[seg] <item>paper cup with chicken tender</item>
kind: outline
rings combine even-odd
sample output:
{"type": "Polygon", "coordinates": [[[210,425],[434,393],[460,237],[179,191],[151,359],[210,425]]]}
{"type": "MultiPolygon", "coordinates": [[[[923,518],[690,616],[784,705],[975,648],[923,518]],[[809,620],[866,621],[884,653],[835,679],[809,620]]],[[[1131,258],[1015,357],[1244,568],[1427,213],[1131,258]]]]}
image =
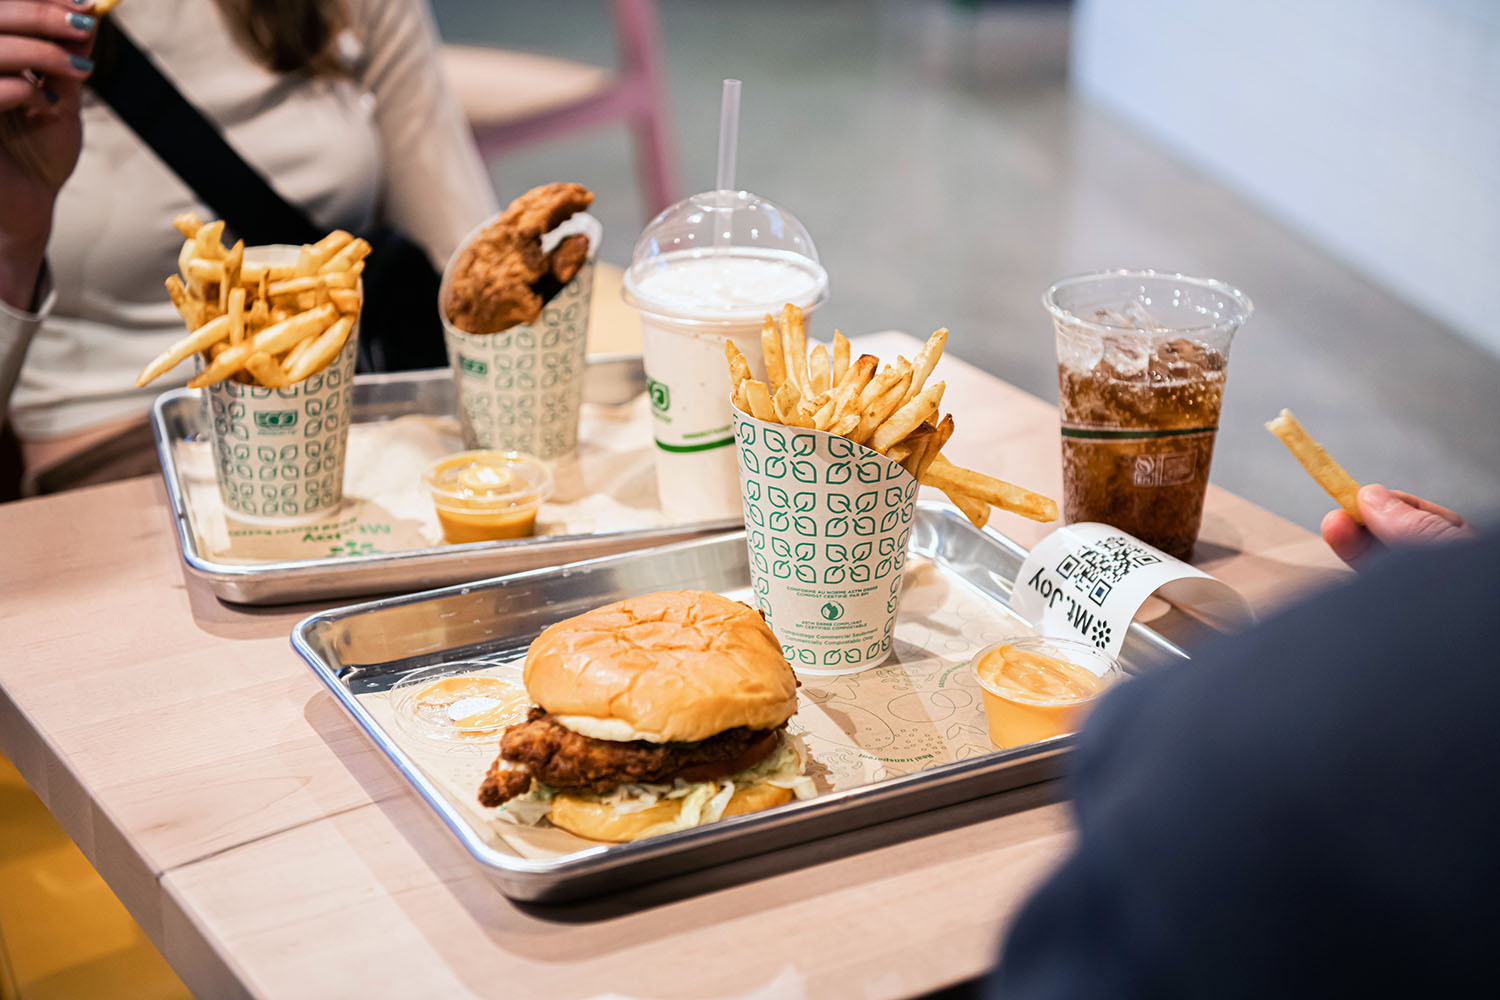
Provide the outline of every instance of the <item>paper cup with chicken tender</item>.
{"type": "MultiPolygon", "coordinates": [[[[327,366],[303,378],[274,388],[223,378],[205,386],[203,396],[211,433],[218,485],[225,512],[242,521],[284,524],[320,520],[336,511],[341,505],[358,337],[357,315],[342,345],[327,366]]],[[[295,263],[301,248],[293,246],[246,247],[245,265],[295,263]]],[[[304,351],[317,346],[310,337],[304,351]]]]}
{"type": "Polygon", "coordinates": [[[757,607],[763,611],[797,673],[820,675],[855,673],[878,665],[890,655],[919,482],[896,461],[831,432],[761,421],[736,409],[733,414],[751,576],[757,607]]]}
{"type": "Polygon", "coordinates": [[[594,257],[603,228],[592,216],[576,214],[541,237],[538,247],[474,249],[475,240],[494,240],[498,216],[472,232],[444,270],[438,304],[457,390],[461,426],[467,447],[527,452],[545,460],[561,457],[575,450],[586,366],[594,257]]]}

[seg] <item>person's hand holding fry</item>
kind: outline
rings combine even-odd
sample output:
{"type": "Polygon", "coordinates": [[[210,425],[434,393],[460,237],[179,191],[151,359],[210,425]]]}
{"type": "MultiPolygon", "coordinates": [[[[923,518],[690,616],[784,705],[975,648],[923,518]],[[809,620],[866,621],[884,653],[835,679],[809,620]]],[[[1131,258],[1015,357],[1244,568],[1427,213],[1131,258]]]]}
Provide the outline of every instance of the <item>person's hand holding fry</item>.
{"type": "Polygon", "coordinates": [[[93,67],[89,57],[97,21],[89,12],[93,4],[80,5],[67,0],[0,0],[0,300],[28,310],[50,234],[55,196],[76,165],[81,148],[82,132],[79,112],[82,83],[93,67]]]}
{"type": "Polygon", "coordinates": [[[1473,537],[1474,529],[1460,516],[1449,509],[1402,491],[1390,490],[1379,484],[1370,484],[1360,488],[1357,495],[1358,508],[1365,525],[1361,526],[1343,509],[1333,510],[1323,518],[1321,529],[1324,540],[1342,560],[1356,567],[1375,550],[1382,546],[1396,547],[1457,541],[1473,537]]]}

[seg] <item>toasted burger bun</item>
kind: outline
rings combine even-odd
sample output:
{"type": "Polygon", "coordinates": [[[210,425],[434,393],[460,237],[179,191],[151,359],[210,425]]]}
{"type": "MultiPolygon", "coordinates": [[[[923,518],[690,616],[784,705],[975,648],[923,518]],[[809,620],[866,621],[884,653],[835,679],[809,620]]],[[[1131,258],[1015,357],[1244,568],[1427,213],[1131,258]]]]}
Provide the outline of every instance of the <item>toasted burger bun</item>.
{"type": "Polygon", "coordinates": [[[530,696],[561,724],[585,736],[607,740],[700,741],[731,728],[772,729],[784,723],[796,710],[796,679],[780,645],[758,611],[716,594],[698,591],[675,591],[645,595],[605,606],[548,627],[529,647],[523,679],[530,696]]]}
{"type": "MultiPolygon", "coordinates": [[[[681,800],[665,800],[639,811],[624,813],[615,810],[605,803],[566,793],[559,793],[551,800],[551,809],[547,816],[550,822],[579,836],[598,841],[622,842],[635,840],[652,827],[675,820],[680,812],[681,800]]],[[[724,809],[723,818],[766,809],[791,801],[794,795],[790,790],[763,783],[738,787],[724,809]]]]}

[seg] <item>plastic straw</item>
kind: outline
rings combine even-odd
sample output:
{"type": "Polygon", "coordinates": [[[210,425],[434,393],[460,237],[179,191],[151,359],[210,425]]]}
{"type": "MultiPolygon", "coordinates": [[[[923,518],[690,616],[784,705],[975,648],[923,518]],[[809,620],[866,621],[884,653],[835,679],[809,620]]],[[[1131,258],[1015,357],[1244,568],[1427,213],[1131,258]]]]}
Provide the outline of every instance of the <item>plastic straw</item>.
{"type": "Polygon", "coordinates": [[[741,81],[736,79],[724,79],[723,84],[715,199],[717,211],[713,235],[713,244],[717,254],[731,237],[728,231],[732,209],[732,192],[735,181],[741,81]]]}
{"type": "Polygon", "coordinates": [[[741,81],[737,79],[725,79],[723,83],[716,183],[716,191],[734,190],[735,180],[741,81]]]}

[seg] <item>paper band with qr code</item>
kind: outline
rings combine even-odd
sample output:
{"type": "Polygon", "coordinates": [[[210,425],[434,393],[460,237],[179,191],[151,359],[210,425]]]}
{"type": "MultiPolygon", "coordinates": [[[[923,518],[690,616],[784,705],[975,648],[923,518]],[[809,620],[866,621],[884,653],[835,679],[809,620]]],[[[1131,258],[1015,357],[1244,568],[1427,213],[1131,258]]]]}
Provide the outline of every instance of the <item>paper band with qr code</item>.
{"type": "Polygon", "coordinates": [[[1080,640],[1118,656],[1130,622],[1154,592],[1220,630],[1236,630],[1253,622],[1254,615],[1245,599],[1225,583],[1116,528],[1101,523],[1083,522],[1060,527],[1035,546],[1018,573],[1010,606],[1045,636],[1080,640]]]}

